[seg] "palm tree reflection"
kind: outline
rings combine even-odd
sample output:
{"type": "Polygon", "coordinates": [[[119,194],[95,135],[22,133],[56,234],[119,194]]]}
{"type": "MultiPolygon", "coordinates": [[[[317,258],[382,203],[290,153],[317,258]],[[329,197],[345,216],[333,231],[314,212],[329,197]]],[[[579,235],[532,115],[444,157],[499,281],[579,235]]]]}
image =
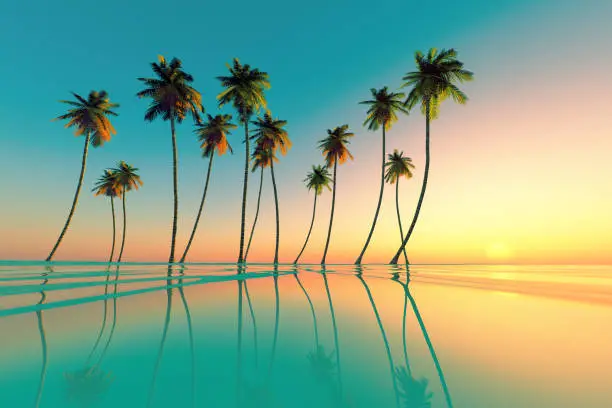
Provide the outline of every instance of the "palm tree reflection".
{"type": "Polygon", "coordinates": [[[47,343],[43,317],[43,313],[41,309],[42,306],[46,300],[46,294],[43,287],[47,284],[48,280],[47,276],[54,271],[51,266],[46,266],[45,268],[47,272],[42,273],[41,276],[44,277],[42,284],[41,282],[40,298],[36,312],[39,334],[40,334],[42,355],[42,365],[38,388],[36,396],[35,407],[39,407],[46,377],[48,361],[47,350],[47,343]]]}
{"type": "Polygon", "coordinates": [[[194,340],[192,322],[191,315],[186,296],[185,295],[183,285],[183,280],[185,267],[184,265],[180,268],[178,282],[179,284],[178,289],[185,311],[189,338],[190,348],[191,374],[191,406],[195,408],[196,373],[194,340]]]}

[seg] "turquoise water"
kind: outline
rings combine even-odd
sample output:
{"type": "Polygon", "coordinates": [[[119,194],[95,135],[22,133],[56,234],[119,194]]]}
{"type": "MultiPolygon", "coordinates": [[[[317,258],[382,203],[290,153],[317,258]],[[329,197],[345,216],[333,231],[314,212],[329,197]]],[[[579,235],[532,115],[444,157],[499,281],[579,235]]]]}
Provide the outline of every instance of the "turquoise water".
{"type": "Polygon", "coordinates": [[[189,265],[183,269],[151,264],[105,265],[101,264],[4,262],[0,264],[0,407],[395,407],[543,408],[552,407],[604,408],[612,406],[612,267],[512,266],[419,265],[406,269],[383,266],[292,266],[250,265],[243,269],[230,264],[189,265]]]}

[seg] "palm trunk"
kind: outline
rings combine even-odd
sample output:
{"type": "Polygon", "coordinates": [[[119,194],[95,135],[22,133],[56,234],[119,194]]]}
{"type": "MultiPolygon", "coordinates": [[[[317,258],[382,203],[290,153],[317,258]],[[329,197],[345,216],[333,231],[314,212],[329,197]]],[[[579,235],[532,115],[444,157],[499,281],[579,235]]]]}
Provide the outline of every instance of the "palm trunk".
{"type": "Polygon", "coordinates": [[[122,200],[123,222],[123,228],[122,241],[119,255],[117,261],[118,263],[121,262],[122,257],[123,253],[126,235],[126,191],[125,186],[123,186],[122,196],[122,200]]]}
{"type": "Polygon", "coordinates": [[[106,270],[107,275],[104,292],[103,314],[103,318],[101,327],[98,336],[90,353],[85,364],[88,368],[90,366],[90,362],[100,342],[106,326],[107,321],[108,299],[108,287],[110,279],[110,273],[109,269],[106,270]]]}
{"type": "Polygon", "coordinates": [[[83,153],[81,169],[78,183],[76,192],[73,201],[72,206],[65,224],[60,234],[56,243],[50,253],[46,259],[47,262],[51,261],[63,238],[68,228],[75,211],[78,201],[78,199],[82,185],[86,168],[86,162],[88,153],[88,149],[90,141],[90,132],[87,132],[85,140],[85,144],[83,153]]]}
{"type": "Polygon", "coordinates": [[[386,122],[384,122],[382,130],[382,161],[381,180],[381,184],[379,198],[374,218],[371,229],[368,236],[365,244],[360,254],[355,262],[357,265],[361,264],[362,259],[367,249],[374,231],[382,202],[385,182],[384,178],[385,172],[385,159],[386,139],[385,130],[386,122]]]}
{"type": "Polygon", "coordinates": [[[191,406],[195,407],[196,376],[195,353],[194,340],[191,315],[188,304],[184,292],[182,284],[182,279],[180,279],[179,282],[182,286],[179,286],[179,291],[185,311],[186,316],[190,347],[191,363],[191,406]]]}
{"type": "Polygon", "coordinates": [[[274,264],[278,264],[279,239],[279,229],[280,225],[279,220],[279,208],[278,199],[277,188],[275,180],[273,160],[271,160],[271,172],[273,188],[275,201],[276,227],[276,238],[275,249],[274,264]]]}
{"type": "Polygon", "coordinates": [[[342,376],[341,372],[338,333],[335,315],[330,291],[325,270],[323,270],[322,273],[328,299],[333,328],[335,351],[336,359],[336,363],[338,371],[338,379],[339,397],[342,398],[343,392],[342,376]]]}
{"type": "Polygon", "coordinates": [[[314,223],[316,211],[317,195],[316,191],[315,190],[314,204],[313,209],[313,213],[311,222],[309,230],[304,244],[300,252],[293,263],[297,265],[298,261],[306,247],[308,241],[311,234],[314,223]]]}
{"type": "Polygon", "coordinates": [[[394,391],[396,406],[399,408],[399,394],[396,382],[395,377],[394,365],[388,341],[381,319],[369,288],[362,276],[362,272],[358,272],[356,276],[362,283],[366,291],[373,310],[378,324],[385,347],[390,368],[390,373],[394,391]]]}
{"type": "Polygon", "coordinates": [[[115,331],[117,320],[117,293],[119,274],[119,265],[117,265],[115,276],[113,298],[113,315],[110,333],[104,348],[101,354],[97,363],[97,366],[100,366],[104,358],[112,340],[115,331]]]}
{"type": "Polygon", "coordinates": [[[333,180],[332,203],[331,213],[329,226],[326,243],[323,256],[321,263],[323,266],[325,263],[332,229],[334,211],[336,191],[336,186],[337,164],[337,160],[335,160],[334,163],[333,180]]]}
{"type": "MultiPolygon", "coordinates": [[[[35,408],[38,408],[40,405],[46,377],[48,364],[47,345],[46,335],[44,327],[43,312],[39,308],[36,313],[38,324],[38,328],[40,336],[41,341],[42,355],[42,365],[38,388],[36,398],[35,404],[35,408]]],[[[43,289],[40,290],[41,297],[38,303],[39,307],[43,305],[46,299],[46,295],[43,289]]],[[[43,287],[48,281],[47,277],[40,286],[43,287]]],[[[47,276],[44,273],[43,276],[47,276]]]]}
{"type": "MultiPolygon", "coordinates": [[[[399,205],[399,176],[396,180],[396,209],[398,221],[400,236],[400,242],[402,242],[403,236],[403,232],[401,219],[399,205]]],[[[404,246],[403,251],[403,252],[406,264],[410,264],[407,256],[405,247],[404,246]]]]}
{"type": "Polygon", "coordinates": [[[112,217],[112,227],[113,233],[112,246],[110,255],[109,259],[109,263],[112,262],[113,257],[114,253],[116,238],[116,224],[115,215],[114,202],[114,198],[112,195],[110,198],[111,203],[112,217]]]}
{"type": "Polygon", "coordinates": [[[195,235],[196,231],[203,209],[209,183],[212,166],[214,155],[214,151],[210,157],[209,162],[205,184],[204,190],[202,198],[198,212],[191,235],[185,250],[179,262],[183,264],[190,248],[195,235]]]}
{"type": "Polygon", "coordinates": [[[294,276],[306,297],[310,307],[313,320],[313,321],[315,344],[314,350],[316,351],[319,344],[318,328],[316,315],[314,306],[312,301],[308,293],[303,285],[300,280],[297,274],[294,274],[294,276]]]}
{"type": "Polygon", "coordinates": [[[174,200],[173,205],[173,220],[172,231],[171,246],[169,258],[169,262],[170,264],[174,262],[174,256],[176,240],[177,229],[178,213],[178,180],[177,169],[178,165],[177,148],[175,126],[175,120],[172,116],[170,120],[171,126],[172,139],[173,157],[173,196],[174,200]]]}
{"type": "Polygon", "coordinates": [[[248,129],[248,119],[244,121],[245,133],[245,150],[246,154],[245,159],[245,164],[242,201],[241,220],[240,245],[239,252],[238,263],[244,262],[243,254],[244,244],[245,220],[246,214],[247,186],[248,188],[248,176],[250,160],[250,149],[248,129]]]}
{"type": "Polygon", "coordinates": [[[268,370],[268,382],[270,381],[273,367],[274,360],[276,352],[278,335],[280,315],[280,303],[278,283],[278,273],[276,272],[273,277],[274,281],[275,295],[275,320],[273,341],[270,362],[268,370]]]}
{"type": "Polygon", "coordinates": [[[390,262],[390,264],[397,264],[397,260],[407,244],[416,224],[418,218],[425,194],[428,178],[430,162],[430,103],[428,100],[426,103],[426,160],[424,174],[424,178],[420,195],[415,213],[411,224],[406,236],[397,252],[390,262]]]}
{"type": "Polygon", "coordinates": [[[251,318],[253,325],[254,351],[255,359],[255,367],[258,368],[258,332],[256,322],[256,318],[252,304],[248,289],[248,283],[246,279],[244,282],[244,290],[248,305],[251,318]]]}
{"type": "Polygon", "coordinates": [[[415,301],[409,290],[408,285],[405,285],[405,293],[410,302],[429,350],[440,380],[443,390],[447,404],[448,408],[452,408],[453,406],[451,398],[441,366],[437,357],[432,343],[429,337],[422,318],[419,311],[415,301]]]}
{"type": "Polygon", "coordinates": [[[259,188],[257,204],[256,208],[256,212],[252,228],[250,233],[249,240],[247,246],[246,252],[244,256],[244,261],[246,262],[248,255],[250,247],[254,233],[255,227],[257,223],[260,206],[261,195],[263,182],[263,174],[264,168],[262,167],[261,169],[260,184],[259,188]]]}
{"type": "MultiPolygon", "coordinates": [[[[238,288],[238,306],[237,310],[238,314],[237,318],[238,322],[237,327],[238,332],[237,335],[237,349],[236,388],[237,406],[239,407],[242,403],[242,339],[243,317],[243,281],[240,279],[237,280],[238,288]]],[[[242,273],[239,269],[238,274],[242,273]]]]}
{"type": "MultiPolygon", "coordinates": [[[[172,285],[172,280],[168,278],[166,291],[167,293],[167,301],[166,312],[163,331],[157,356],[152,380],[148,396],[147,407],[151,406],[154,393],[157,376],[163,353],[165,343],[167,336],[169,325],[171,317],[172,299],[172,288],[170,288],[171,283],[172,285]]],[[[169,269],[168,276],[170,278],[171,272],[169,269]]]]}

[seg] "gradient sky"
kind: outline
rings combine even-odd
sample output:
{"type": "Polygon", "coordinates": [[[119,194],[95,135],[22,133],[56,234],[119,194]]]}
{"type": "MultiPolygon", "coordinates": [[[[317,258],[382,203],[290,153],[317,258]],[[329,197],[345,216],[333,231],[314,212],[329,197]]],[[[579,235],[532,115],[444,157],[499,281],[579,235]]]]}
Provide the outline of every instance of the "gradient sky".
{"type": "MultiPolygon", "coordinates": [[[[352,262],[365,242],[378,197],[380,174],[380,135],[362,128],[365,107],[357,102],[368,98],[370,87],[400,87],[402,74],[414,69],[414,50],[455,47],[467,68],[475,72],[475,81],[462,87],[471,99],[465,107],[444,102],[440,118],[432,123],[432,164],[427,196],[409,248],[412,262],[612,263],[612,189],[610,75],[612,56],[604,46],[612,34],[607,20],[612,13],[612,2],[604,0],[411,1],[315,1],[300,3],[268,0],[235,3],[183,1],[171,9],[153,1],[40,1],[6,2],[0,6],[0,43],[4,62],[0,67],[4,90],[0,102],[0,190],[2,194],[0,259],[45,259],[63,225],[78,181],[83,140],[52,119],[67,109],[57,100],[70,98],[70,90],[86,96],[91,89],[107,89],[112,101],[122,104],[114,123],[118,133],[110,143],[90,151],[84,185],[75,217],[55,259],[106,260],[111,245],[110,203],[88,192],[104,169],[123,159],[139,168],[144,184],[140,191],[128,195],[128,230],[124,261],[167,260],[172,212],[171,142],[168,122],[144,123],[143,116],[148,102],[134,97],[141,85],[135,78],[152,75],[149,64],[159,55],[182,58],[185,70],[193,74],[208,113],[217,114],[216,97],[221,89],[215,77],[227,73],[225,65],[234,57],[269,73],[272,87],[266,94],[272,114],[286,120],[294,146],[278,166],[281,230],[280,261],[291,262],[303,243],[311,216],[313,197],[301,183],[311,165],[323,162],[316,145],[329,129],[347,122],[356,135],[349,146],[356,160],[339,168],[336,213],[328,262],[352,262]]],[[[189,256],[191,261],[235,261],[238,251],[243,162],[242,127],[230,137],[236,154],[215,159],[205,212],[189,256]]],[[[182,254],[201,198],[207,161],[202,159],[190,120],[178,127],[180,214],[177,252],[182,254]]],[[[416,110],[388,132],[388,152],[401,148],[418,166],[414,178],[400,183],[402,220],[409,225],[417,200],[424,166],[424,117],[416,110]]],[[[388,262],[399,244],[393,188],[387,188],[379,221],[365,262],[388,262]]],[[[262,208],[249,261],[272,261],[274,251],[274,208],[270,177],[266,174],[262,208]]],[[[332,194],[323,194],[304,261],[318,262],[323,251],[332,194]]],[[[258,176],[249,181],[248,226],[254,216],[258,176]]]]}

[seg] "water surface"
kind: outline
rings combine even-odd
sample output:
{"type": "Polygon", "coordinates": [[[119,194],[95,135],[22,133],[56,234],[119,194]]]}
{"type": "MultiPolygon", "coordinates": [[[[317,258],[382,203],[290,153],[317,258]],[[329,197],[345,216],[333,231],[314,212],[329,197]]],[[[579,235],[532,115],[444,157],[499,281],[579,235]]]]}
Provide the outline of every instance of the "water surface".
{"type": "Polygon", "coordinates": [[[559,407],[603,408],[612,406],[612,272],[611,267],[422,265],[409,267],[329,265],[324,269],[317,265],[291,266],[212,264],[171,268],[157,264],[104,264],[1,262],[0,267],[0,406],[12,407],[364,407],[462,407],[477,408],[532,407],[536,408],[559,407]]]}

